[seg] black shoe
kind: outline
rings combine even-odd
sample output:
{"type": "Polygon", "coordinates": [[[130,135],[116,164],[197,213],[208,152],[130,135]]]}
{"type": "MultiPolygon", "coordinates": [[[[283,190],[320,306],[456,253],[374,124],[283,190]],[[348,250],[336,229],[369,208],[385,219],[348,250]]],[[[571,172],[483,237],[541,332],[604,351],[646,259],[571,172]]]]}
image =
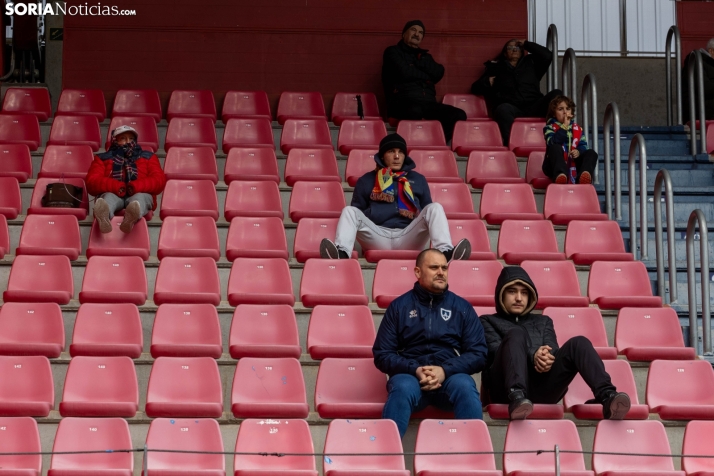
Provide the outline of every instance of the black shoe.
{"type": "Polygon", "coordinates": [[[511,420],[524,420],[533,412],[533,403],[527,399],[522,391],[518,390],[510,393],[509,396],[510,403],[509,404],[509,415],[511,420]]]}
{"type": "Polygon", "coordinates": [[[345,251],[338,249],[334,242],[326,238],[321,241],[320,246],[320,255],[322,259],[349,259],[349,255],[345,251]]]}
{"type": "Polygon", "coordinates": [[[471,252],[471,247],[470,243],[467,239],[463,239],[458,242],[454,248],[447,250],[443,252],[447,260],[447,262],[451,262],[453,260],[469,260],[471,252]]]}
{"type": "Polygon", "coordinates": [[[623,392],[611,392],[604,400],[602,404],[603,406],[603,415],[604,419],[613,420],[622,420],[628,412],[631,406],[631,402],[629,396],[623,392]]]}

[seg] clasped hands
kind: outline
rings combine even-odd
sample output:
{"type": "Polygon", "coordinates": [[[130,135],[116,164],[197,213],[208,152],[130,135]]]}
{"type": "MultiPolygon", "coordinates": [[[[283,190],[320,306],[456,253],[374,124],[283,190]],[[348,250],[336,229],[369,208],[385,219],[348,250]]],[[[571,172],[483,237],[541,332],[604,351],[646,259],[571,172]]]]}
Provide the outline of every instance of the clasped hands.
{"type": "Polygon", "coordinates": [[[549,352],[553,349],[549,346],[545,345],[539,348],[534,355],[535,370],[540,373],[548,372],[551,368],[556,358],[549,352]]]}
{"type": "Polygon", "coordinates": [[[445,373],[442,367],[438,366],[423,366],[417,368],[416,373],[422,391],[431,391],[440,388],[445,379],[445,373]]]}

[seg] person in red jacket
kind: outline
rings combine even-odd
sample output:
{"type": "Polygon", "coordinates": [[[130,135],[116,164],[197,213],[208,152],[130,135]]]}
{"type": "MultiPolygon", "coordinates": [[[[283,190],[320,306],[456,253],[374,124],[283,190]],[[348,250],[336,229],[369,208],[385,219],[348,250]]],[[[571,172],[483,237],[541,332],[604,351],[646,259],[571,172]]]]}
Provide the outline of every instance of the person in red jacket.
{"type": "Polygon", "coordinates": [[[93,212],[101,233],[109,233],[112,229],[111,220],[115,213],[125,209],[125,214],[119,230],[128,234],[136,222],[150,210],[156,209],[156,196],[163,191],[166,179],[157,156],[151,151],[143,151],[137,143],[138,132],[130,126],[122,125],[112,131],[112,143],[107,152],[95,155],[85,180],[88,193],[97,197],[93,212]]]}

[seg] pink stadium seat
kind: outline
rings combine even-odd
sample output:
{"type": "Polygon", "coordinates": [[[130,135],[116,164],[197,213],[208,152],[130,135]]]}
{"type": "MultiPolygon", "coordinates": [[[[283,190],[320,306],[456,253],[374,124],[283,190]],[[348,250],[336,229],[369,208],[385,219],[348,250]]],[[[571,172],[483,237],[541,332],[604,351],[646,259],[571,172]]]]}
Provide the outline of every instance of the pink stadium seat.
{"type": "Polygon", "coordinates": [[[50,145],[45,148],[40,169],[38,173],[38,178],[59,178],[63,177],[84,179],[86,176],[94,157],[91,147],[84,145],[69,145],[65,146],[57,145],[50,145]]]}
{"type": "Polygon", "coordinates": [[[475,454],[492,452],[493,448],[487,425],[481,420],[445,420],[427,419],[420,423],[417,435],[414,460],[414,472],[416,476],[460,475],[465,476],[502,476],[502,471],[496,469],[494,454],[475,454]],[[422,455],[418,453],[443,453],[438,455],[422,455]],[[472,454],[450,454],[448,453],[474,453],[472,454]]]}
{"type": "Polygon", "coordinates": [[[9,230],[6,217],[2,214],[0,214],[0,259],[4,258],[4,255],[10,252],[11,248],[9,234],[9,230]]]}
{"type": "Polygon", "coordinates": [[[283,126],[280,143],[280,149],[286,155],[292,148],[322,148],[333,149],[332,141],[328,125],[326,119],[288,119],[283,126]]]}
{"type": "Polygon", "coordinates": [[[65,337],[62,311],[57,303],[20,303],[6,302],[0,310],[0,355],[40,355],[50,358],[58,358],[65,345],[65,337]]]}
{"type": "Polygon", "coordinates": [[[79,178],[67,178],[60,182],[80,187],[84,190],[82,198],[78,208],[51,207],[42,207],[42,199],[46,192],[47,185],[59,182],[54,178],[38,178],[35,183],[32,194],[29,209],[28,207],[27,214],[63,215],[72,215],[76,216],[78,220],[83,220],[87,217],[89,205],[88,197],[83,179],[79,178]]]}
{"type": "Polygon", "coordinates": [[[467,181],[475,188],[481,188],[488,183],[523,183],[524,179],[520,177],[520,173],[515,155],[509,151],[472,151],[469,155],[469,159],[467,167],[466,176],[467,181]]]}
{"type": "MultiPolygon", "coordinates": [[[[298,262],[303,263],[312,258],[320,258],[319,245],[323,238],[328,238],[333,239],[335,236],[338,218],[303,218],[298,224],[294,241],[294,256],[298,262]]],[[[357,252],[353,251],[352,256],[353,260],[357,258],[357,252]]]]}
{"type": "Polygon", "coordinates": [[[53,302],[59,304],[68,304],[74,293],[72,269],[69,259],[63,255],[34,256],[30,255],[21,255],[14,258],[7,286],[2,298],[6,302],[53,302]]]}
{"type": "Polygon", "coordinates": [[[233,382],[232,393],[232,413],[237,418],[306,418],[309,413],[304,381],[300,363],[295,357],[268,357],[264,358],[244,357],[238,361],[233,382]]]}
{"type": "Polygon", "coordinates": [[[162,117],[162,110],[159,95],[157,90],[149,89],[143,90],[121,90],[117,91],[114,101],[112,111],[112,116],[147,116],[152,118],[158,123],[162,117]]]}
{"type": "Polygon", "coordinates": [[[317,305],[367,305],[369,301],[366,295],[362,277],[361,267],[358,261],[350,259],[346,260],[334,260],[310,259],[305,263],[300,286],[300,296],[302,304],[307,307],[313,307],[317,305]]]}
{"type": "Polygon", "coordinates": [[[30,88],[18,87],[20,88],[13,87],[6,90],[2,106],[2,113],[10,115],[23,114],[31,114],[36,116],[40,122],[46,121],[52,116],[50,97],[48,89],[37,87],[30,88]]]}
{"type": "MultiPolygon", "coordinates": [[[[42,451],[38,427],[35,419],[28,417],[1,417],[0,425],[3,429],[4,438],[0,439],[0,453],[38,453],[42,451]]],[[[16,454],[14,455],[0,456],[0,465],[3,474],[23,476],[40,476],[42,472],[42,454],[16,454]]]]}
{"type": "Polygon", "coordinates": [[[588,283],[588,296],[591,303],[596,304],[602,309],[619,309],[625,307],[658,307],[662,305],[662,299],[658,296],[653,296],[651,283],[645,265],[640,261],[625,262],[597,261],[591,265],[588,283]]]}
{"type": "Polygon", "coordinates": [[[277,258],[288,259],[287,239],[282,219],[275,217],[235,217],[231,220],[226,243],[226,256],[229,262],[241,257],[260,258],[277,258]]]}
{"type": "Polygon", "coordinates": [[[509,148],[519,157],[528,157],[531,152],[538,151],[545,151],[546,145],[543,132],[544,122],[534,122],[518,121],[513,123],[511,130],[509,148]]]}
{"type": "Polygon", "coordinates": [[[272,120],[269,101],[266,92],[262,91],[228,91],[225,96],[222,108],[222,120],[224,124],[233,118],[247,118],[251,119],[255,118],[272,120]]]}
{"type": "Polygon", "coordinates": [[[498,126],[495,121],[485,120],[478,120],[476,121],[460,121],[456,123],[452,143],[452,150],[456,152],[459,156],[468,156],[475,151],[484,151],[488,152],[507,151],[507,147],[504,147],[498,126]]]}
{"type": "MultiPolygon", "coordinates": [[[[54,386],[51,366],[47,356],[0,356],[0,417],[15,416],[47,417],[49,413],[54,407],[54,386]]],[[[7,440],[3,437],[0,441],[7,440]]]]}
{"type": "Polygon", "coordinates": [[[180,217],[176,216],[169,216],[163,220],[158,242],[158,256],[160,260],[166,257],[209,257],[217,261],[220,257],[219,238],[216,223],[211,216],[180,217]]]}
{"type": "Polygon", "coordinates": [[[228,299],[231,306],[236,306],[240,304],[286,304],[292,307],[295,302],[290,271],[287,261],[279,258],[237,258],[232,265],[228,286],[228,299]]]}
{"type": "Polygon", "coordinates": [[[327,149],[317,149],[302,148],[298,149],[293,149],[288,153],[284,171],[286,185],[293,187],[297,181],[320,182],[341,182],[338,169],[336,157],[334,151],[327,149]]]}
{"type": "Polygon", "coordinates": [[[371,358],[376,333],[371,311],[367,306],[361,305],[344,306],[332,305],[318,305],[313,309],[310,319],[307,337],[307,345],[311,358],[318,360],[330,357],[357,358],[371,358]]]}
{"type": "Polygon", "coordinates": [[[558,307],[588,307],[589,299],[580,295],[580,286],[575,268],[571,261],[535,261],[525,260],[521,264],[533,281],[538,291],[538,302],[536,308],[541,309],[551,306],[558,307]]]}
{"type": "Polygon", "coordinates": [[[224,179],[227,185],[236,180],[255,181],[273,181],[279,184],[280,180],[276,155],[274,150],[267,148],[240,148],[234,147],[227,153],[224,175],[224,179]]]}
{"type": "Polygon", "coordinates": [[[672,420],[689,420],[693,419],[708,420],[714,419],[714,371],[709,363],[704,360],[654,360],[650,366],[647,380],[646,397],[647,403],[653,413],[658,413],[661,419],[672,420]]]}
{"type": "Polygon", "coordinates": [[[28,114],[10,115],[0,114],[0,144],[24,144],[29,147],[31,151],[36,151],[40,146],[42,142],[40,131],[39,121],[35,115],[28,114]]]}
{"type": "Polygon", "coordinates": [[[629,361],[650,361],[658,359],[673,360],[691,360],[696,358],[695,348],[685,347],[679,319],[675,310],[669,307],[658,307],[656,308],[623,308],[619,311],[615,336],[615,343],[619,353],[626,356],[629,361]]]}
{"type": "Polygon", "coordinates": [[[72,357],[79,356],[124,356],[132,358],[140,358],[143,346],[143,333],[139,310],[135,304],[127,303],[87,303],[80,306],[75,322],[71,345],[69,350],[72,357]]]}
{"type": "Polygon", "coordinates": [[[593,186],[581,186],[569,184],[552,184],[547,187],[544,206],[544,214],[545,218],[550,220],[557,225],[566,225],[572,220],[607,220],[607,214],[601,212],[600,205],[596,190],[593,186]]]}
{"type": "Polygon", "coordinates": [[[370,171],[375,169],[376,165],[374,158],[374,156],[377,152],[377,148],[371,150],[361,149],[354,149],[350,151],[347,160],[345,171],[345,179],[351,187],[354,187],[361,176],[370,171]]]}
{"type": "Polygon", "coordinates": [[[482,220],[448,220],[452,243],[457,243],[462,239],[468,239],[471,245],[472,250],[469,260],[496,260],[496,254],[490,251],[491,248],[488,233],[485,224],[482,220]]]}
{"type": "Polygon", "coordinates": [[[215,101],[212,91],[208,90],[174,90],[171,94],[168,105],[166,115],[167,121],[171,121],[174,118],[210,118],[214,123],[217,117],[215,101]]]}
{"type": "Polygon", "coordinates": [[[221,417],[223,409],[223,395],[219,370],[216,361],[209,357],[158,357],[153,364],[149,378],[146,402],[146,415],[151,418],[160,417],[181,417],[216,418],[221,417]]]}
{"type": "Polygon", "coordinates": [[[132,452],[113,452],[105,450],[110,449],[116,450],[133,448],[128,423],[123,418],[80,418],[68,417],[62,419],[59,424],[54,442],[53,451],[61,454],[53,454],[48,476],[76,476],[92,474],[110,476],[132,476],[134,463],[132,452]],[[96,453],[72,453],[82,451],[96,451],[96,453]]]}
{"type": "Polygon", "coordinates": [[[346,119],[341,125],[338,136],[337,148],[342,155],[348,155],[352,149],[364,149],[371,150],[378,149],[381,139],[387,135],[385,124],[380,118],[360,120],[358,119],[346,119]]]}
{"type": "MultiPolygon", "coordinates": [[[[564,410],[562,404],[540,404],[536,403],[533,408],[533,412],[527,417],[531,420],[558,420],[563,418],[564,414],[564,410]]],[[[508,404],[495,404],[493,403],[487,404],[490,398],[486,389],[482,388],[482,403],[484,404],[483,411],[487,413],[491,419],[502,419],[509,420],[508,404]]]]}
{"type": "Polygon", "coordinates": [[[468,119],[488,119],[488,114],[487,107],[485,99],[481,96],[477,96],[469,94],[444,94],[441,102],[461,109],[465,111],[468,119]]]}
{"type": "Polygon", "coordinates": [[[226,220],[230,221],[235,217],[276,217],[282,220],[284,216],[278,183],[273,181],[252,181],[234,180],[230,185],[225,199],[224,214],[226,220]]]}
{"type": "Polygon", "coordinates": [[[626,252],[621,231],[618,223],[610,220],[601,221],[579,220],[569,221],[564,244],[566,256],[577,264],[584,265],[590,265],[596,261],[630,261],[634,259],[632,254],[626,252]]]}
{"type": "Polygon", "coordinates": [[[458,168],[454,154],[448,150],[431,150],[426,149],[422,150],[411,150],[410,157],[414,160],[416,165],[415,170],[425,176],[429,182],[444,183],[463,183],[463,179],[459,174],[458,168]]]}
{"type": "Polygon", "coordinates": [[[601,359],[617,359],[617,348],[609,346],[606,332],[602,316],[599,309],[590,307],[585,308],[553,307],[548,307],[543,310],[543,315],[547,315],[552,319],[559,346],[561,346],[569,339],[576,336],[584,336],[588,338],[597,352],[601,359]]]}
{"type": "Polygon", "coordinates": [[[22,202],[20,188],[17,178],[11,177],[0,177],[0,213],[7,219],[14,219],[19,215],[22,210],[22,202]]]}
{"type": "Polygon", "coordinates": [[[144,261],[148,260],[150,251],[150,243],[148,227],[145,219],[140,219],[134,226],[131,233],[123,233],[119,228],[120,224],[124,218],[120,216],[116,216],[111,220],[112,226],[112,232],[105,234],[100,232],[97,221],[93,221],[90,233],[88,247],[86,251],[87,257],[98,256],[139,256],[144,261]]]}
{"type": "Polygon", "coordinates": [[[210,357],[216,359],[222,356],[222,341],[221,332],[217,310],[215,306],[205,303],[200,304],[163,304],[159,306],[155,316],[150,347],[152,357],[210,357]]]}
{"type": "Polygon", "coordinates": [[[315,387],[315,408],[321,418],[381,418],[382,410],[387,398],[386,381],[386,376],[374,366],[373,358],[325,358],[320,364],[315,387]]]}
{"type": "Polygon", "coordinates": [[[542,166],[545,152],[541,151],[534,151],[529,154],[526,169],[526,182],[532,185],[533,189],[545,189],[553,182],[542,172],[542,166]]]}
{"type": "Polygon", "coordinates": [[[414,272],[414,259],[383,259],[378,262],[374,276],[372,291],[372,298],[380,308],[386,309],[392,301],[399,296],[412,289],[416,279],[414,272]]]}
{"type": "Polygon", "coordinates": [[[342,210],[346,205],[342,184],[338,182],[327,182],[323,183],[309,182],[297,182],[294,186],[290,197],[289,208],[289,214],[292,221],[296,223],[303,218],[339,218],[342,210]]]}
{"type": "Polygon", "coordinates": [[[28,179],[32,177],[32,160],[29,147],[25,144],[0,144],[0,177],[13,177],[24,184],[28,179]]]}
{"type": "Polygon", "coordinates": [[[294,311],[290,305],[284,304],[271,305],[265,304],[239,304],[234,312],[230,331],[229,344],[229,350],[232,358],[239,359],[246,357],[285,357],[300,358],[301,352],[297,323],[294,311]]]}
{"type": "Polygon", "coordinates": [[[160,208],[160,216],[162,220],[170,216],[209,216],[216,220],[218,219],[218,201],[215,186],[210,180],[168,180],[162,196],[160,208]]]}
{"type": "Polygon", "coordinates": [[[397,133],[405,139],[409,152],[415,149],[447,149],[443,128],[440,123],[434,120],[402,120],[397,127],[397,133]]]}
{"type": "Polygon", "coordinates": [[[147,298],[147,281],[143,260],[137,256],[92,256],[87,262],[79,298],[81,303],[132,303],[138,305],[143,305],[147,298]]]}
{"type": "Polygon", "coordinates": [[[222,142],[222,149],[224,153],[228,153],[232,148],[266,148],[275,150],[275,144],[270,120],[262,118],[236,118],[228,121],[225,126],[222,142]]]}
{"type": "Polygon", "coordinates": [[[432,201],[442,205],[448,219],[471,219],[475,220],[479,218],[478,214],[474,210],[471,192],[468,186],[464,183],[429,183],[432,201]]]}
{"type": "Polygon", "coordinates": [[[277,118],[280,125],[285,125],[286,121],[292,119],[317,119],[326,120],[326,114],[324,104],[320,92],[286,92],[281,93],[277,111],[277,118]]]}
{"type": "Polygon", "coordinates": [[[101,145],[101,139],[99,123],[96,117],[92,116],[57,116],[53,120],[47,145],[87,145],[91,147],[94,152],[98,151],[101,145]]]}
{"type": "Polygon", "coordinates": [[[79,225],[76,217],[69,215],[28,215],[25,219],[16,251],[16,255],[65,255],[71,260],[76,260],[81,252],[81,241],[79,225]]]}
{"type": "Polygon", "coordinates": [[[225,476],[225,458],[223,454],[224,448],[221,432],[218,422],[212,419],[176,419],[160,418],[151,422],[146,441],[147,448],[154,448],[186,451],[181,453],[163,452],[154,452],[149,454],[146,463],[149,475],[173,476],[181,476],[189,474],[193,476],[225,476]],[[192,453],[197,450],[202,453],[192,453]]]}
{"type": "Polygon", "coordinates": [[[527,184],[505,184],[487,183],[483,188],[480,205],[480,216],[486,220],[489,224],[501,224],[505,219],[520,220],[535,220],[542,219],[543,215],[537,212],[535,200],[531,187],[527,184]]]}
{"type": "Polygon", "coordinates": [[[464,261],[453,261],[449,266],[449,275],[450,289],[457,294],[465,299],[473,306],[494,306],[494,291],[498,277],[503,267],[499,261],[492,260],[486,261],[475,261],[468,260],[464,261]]]}
{"type": "Polygon", "coordinates": [[[714,122],[710,122],[706,124],[706,134],[707,144],[709,144],[709,153],[710,153],[714,152],[714,122]]]}
{"type": "Polygon", "coordinates": [[[525,260],[546,260],[553,261],[566,259],[564,253],[558,251],[557,239],[551,222],[546,220],[509,220],[502,221],[499,234],[498,245],[498,256],[508,264],[519,264],[525,260]]]}
{"type": "Polygon", "coordinates": [[[167,152],[171,148],[175,146],[188,147],[197,147],[204,146],[209,147],[215,152],[217,149],[217,137],[214,122],[209,118],[202,117],[196,118],[183,118],[179,117],[170,122],[166,132],[166,136],[164,148],[167,152]]]}
{"type": "Polygon", "coordinates": [[[687,475],[710,476],[714,473],[714,458],[698,458],[688,457],[685,455],[703,455],[712,456],[712,447],[709,440],[710,436],[714,430],[714,422],[710,421],[690,421],[686,426],[682,448],[682,454],[686,456],[681,459],[681,466],[687,475]]]}
{"type": "Polygon", "coordinates": [[[96,117],[101,123],[105,119],[107,114],[105,98],[102,89],[63,89],[60,96],[58,105],[56,115],[91,115],[96,117]]]}
{"type": "Polygon", "coordinates": [[[383,122],[379,109],[375,93],[359,93],[339,92],[335,94],[332,106],[331,115],[331,120],[335,125],[340,126],[347,120],[359,120],[357,95],[359,95],[362,103],[362,111],[364,120],[379,120],[383,122]]]}
{"type": "Polygon", "coordinates": [[[132,127],[137,131],[138,137],[137,143],[141,146],[143,150],[149,150],[155,153],[159,148],[159,138],[158,129],[156,123],[151,117],[143,116],[114,116],[107,130],[107,135],[104,148],[108,150],[111,145],[112,139],[111,134],[114,129],[120,126],[125,125],[132,127]]]}
{"type": "Polygon", "coordinates": [[[404,249],[398,250],[375,250],[363,249],[363,255],[366,261],[372,263],[376,263],[383,259],[414,260],[416,259],[421,250],[408,250],[404,249]]]}
{"type": "Polygon", "coordinates": [[[165,303],[187,304],[192,303],[208,303],[218,307],[221,300],[220,283],[216,261],[210,257],[167,257],[161,260],[157,274],[154,290],[154,302],[159,305],[165,303]]]}

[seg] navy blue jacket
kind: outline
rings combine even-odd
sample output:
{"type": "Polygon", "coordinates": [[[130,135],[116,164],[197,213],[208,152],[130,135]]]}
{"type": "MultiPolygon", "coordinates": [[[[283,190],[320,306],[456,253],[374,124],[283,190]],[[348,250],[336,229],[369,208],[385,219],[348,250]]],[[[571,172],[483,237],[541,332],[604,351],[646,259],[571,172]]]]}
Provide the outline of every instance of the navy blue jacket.
{"type": "Polygon", "coordinates": [[[405,374],[415,375],[417,367],[429,365],[442,366],[447,378],[456,373],[473,374],[482,371],[486,364],[487,348],[482,325],[473,308],[466,300],[447,290],[442,294],[431,294],[415,282],[414,288],[396,299],[390,304],[380,325],[373,348],[374,361],[377,368],[388,375],[405,374]]]}

